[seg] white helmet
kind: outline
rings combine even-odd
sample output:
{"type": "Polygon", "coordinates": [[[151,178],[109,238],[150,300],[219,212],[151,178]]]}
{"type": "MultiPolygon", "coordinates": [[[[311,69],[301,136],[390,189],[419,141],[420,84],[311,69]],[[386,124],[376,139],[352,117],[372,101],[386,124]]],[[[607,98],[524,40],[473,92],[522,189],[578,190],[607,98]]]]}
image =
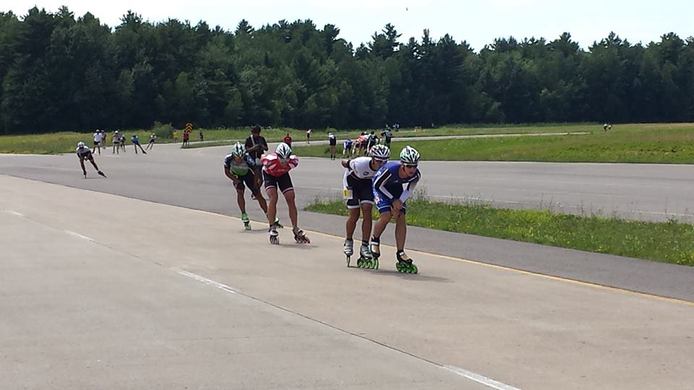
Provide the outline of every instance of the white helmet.
{"type": "Polygon", "coordinates": [[[290,147],[290,146],[285,143],[280,143],[277,147],[275,153],[276,151],[277,156],[283,159],[288,159],[291,155],[292,151],[290,147]]]}
{"type": "Polygon", "coordinates": [[[370,156],[376,159],[383,160],[387,160],[390,156],[390,150],[387,146],[379,144],[372,146],[369,152],[370,156]]]}
{"type": "Polygon", "coordinates": [[[85,147],[86,146],[84,142],[78,142],[77,147],[80,148],[80,149],[85,147]]]}
{"type": "Polygon", "coordinates": [[[232,150],[231,155],[235,157],[241,157],[245,154],[246,150],[244,145],[239,142],[237,142],[232,148],[232,150]]]}
{"type": "Polygon", "coordinates": [[[419,152],[415,149],[408,145],[404,148],[402,150],[400,154],[400,161],[405,164],[411,165],[415,165],[419,163],[420,156],[419,152]]]}

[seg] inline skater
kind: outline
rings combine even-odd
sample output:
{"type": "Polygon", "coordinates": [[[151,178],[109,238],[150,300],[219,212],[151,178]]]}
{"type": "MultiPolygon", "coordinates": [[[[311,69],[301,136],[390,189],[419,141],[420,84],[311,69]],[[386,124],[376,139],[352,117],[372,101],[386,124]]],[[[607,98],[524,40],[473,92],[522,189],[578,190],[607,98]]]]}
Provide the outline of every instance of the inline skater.
{"type": "Polygon", "coordinates": [[[290,147],[284,143],[280,143],[277,147],[275,152],[264,155],[261,160],[263,165],[262,169],[265,185],[265,190],[269,197],[268,209],[269,239],[271,244],[279,244],[279,237],[275,221],[277,210],[278,192],[278,187],[284,196],[287,203],[290,218],[293,228],[294,238],[297,243],[310,243],[310,240],[298,226],[298,214],[295,202],[295,194],[290,176],[289,171],[297,166],[299,161],[297,156],[293,155],[290,147]]]}
{"type": "Polygon", "coordinates": [[[112,141],[113,147],[112,154],[119,154],[120,148],[120,135],[118,130],[115,130],[112,136],[112,141]]]}
{"type": "Polygon", "coordinates": [[[251,134],[245,139],[245,147],[247,152],[254,160],[255,164],[253,168],[258,188],[261,188],[263,183],[263,179],[261,157],[268,149],[268,145],[266,139],[260,135],[261,131],[261,127],[257,125],[251,129],[251,134]]]}
{"type": "Polygon", "coordinates": [[[96,153],[98,151],[99,156],[101,154],[100,153],[103,140],[104,142],[104,137],[102,131],[98,128],[93,135],[93,139],[94,147],[92,153],[96,153]]]}
{"type": "Polygon", "coordinates": [[[353,143],[351,139],[349,138],[347,138],[343,143],[343,150],[342,155],[348,157],[346,158],[350,158],[352,154],[352,145],[353,143]]]}
{"type": "Polygon", "coordinates": [[[392,137],[392,133],[390,129],[391,128],[386,128],[381,134],[383,138],[384,144],[390,148],[392,137]]]}
{"type": "Polygon", "coordinates": [[[255,179],[255,174],[253,168],[255,165],[255,160],[246,151],[245,146],[238,142],[232,147],[231,153],[224,157],[224,173],[233,183],[237,193],[237,203],[241,212],[241,218],[246,230],[251,230],[250,220],[246,212],[244,192],[247,185],[249,189],[254,195],[263,212],[267,215],[267,203],[265,199],[262,195],[255,179]]]}
{"type": "Polygon", "coordinates": [[[337,139],[335,135],[331,132],[329,132],[328,137],[329,142],[330,156],[331,160],[337,159],[336,158],[336,149],[337,139]]]}
{"type": "Polygon", "coordinates": [[[85,180],[87,177],[87,173],[85,167],[84,161],[87,160],[91,162],[91,163],[97,171],[97,173],[103,177],[107,176],[99,169],[94,160],[92,151],[88,148],[84,142],[78,142],[76,150],[76,153],[79,158],[85,180]]]}
{"type": "Polygon", "coordinates": [[[373,179],[373,188],[374,198],[380,215],[373,229],[373,233],[370,244],[370,249],[376,261],[380,256],[380,236],[393,216],[396,220],[395,236],[397,252],[396,256],[397,260],[396,267],[398,272],[417,273],[417,268],[410,257],[405,254],[404,249],[406,238],[406,201],[411,195],[421,176],[418,166],[420,155],[414,148],[407,146],[400,152],[400,161],[389,162],[379,169],[373,179]]]}
{"type": "Polygon", "coordinates": [[[147,154],[140,144],[139,137],[137,134],[133,134],[131,137],[131,143],[132,143],[136,154],[138,153],[137,150],[138,146],[139,147],[143,154],[147,154]]]}
{"type": "Polygon", "coordinates": [[[147,146],[145,148],[146,150],[150,150],[154,148],[153,147],[156,141],[157,137],[155,133],[151,133],[149,137],[149,141],[147,146]]]}
{"type": "Polygon", "coordinates": [[[346,233],[343,252],[347,258],[348,265],[354,250],[353,234],[361,212],[362,216],[362,241],[360,249],[360,257],[357,262],[357,267],[372,268],[378,268],[378,262],[373,257],[368,246],[372,228],[372,209],[374,202],[374,196],[372,184],[372,179],[381,166],[386,163],[390,155],[390,149],[383,145],[376,145],[369,151],[370,157],[360,157],[340,162],[345,169],[343,177],[343,193],[349,213],[346,223],[346,233]]]}

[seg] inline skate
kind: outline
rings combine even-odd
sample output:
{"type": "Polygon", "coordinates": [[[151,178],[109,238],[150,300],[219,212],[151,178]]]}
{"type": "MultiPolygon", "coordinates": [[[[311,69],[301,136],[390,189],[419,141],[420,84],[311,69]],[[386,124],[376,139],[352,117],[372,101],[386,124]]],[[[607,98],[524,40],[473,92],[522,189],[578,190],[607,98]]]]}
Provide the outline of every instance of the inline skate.
{"type": "Polygon", "coordinates": [[[353,240],[351,239],[345,239],[344,245],[343,248],[343,253],[345,254],[346,258],[347,267],[350,267],[351,256],[352,256],[354,251],[353,248],[353,240]]]}
{"type": "Polygon", "coordinates": [[[245,230],[251,230],[250,220],[247,214],[248,213],[243,212],[241,216],[241,219],[244,225],[245,230]]]}
{"type": "Polygon", "coordinates": [[[275,245],[279,245],[279,235],[274,225],[270,227],[268,231],[269,235],[269,240],[271,244],[275,245]]]}
{"type": "Polygon", "coordinates": [[[416,274],[418,273],[418,269],[414,263],[412,259],[407,256],[404,251],[400,250],[396,254],[397,261],[396,266],[397,271],[403,273],[407,273],[416,274]]]}
{"type": "Polygon", "coordinates": [[[309,239],[302,230],[297,227],[294,227],[293,230],[295,241],[300,244],[306,244],[311,243],[309,239]]]}

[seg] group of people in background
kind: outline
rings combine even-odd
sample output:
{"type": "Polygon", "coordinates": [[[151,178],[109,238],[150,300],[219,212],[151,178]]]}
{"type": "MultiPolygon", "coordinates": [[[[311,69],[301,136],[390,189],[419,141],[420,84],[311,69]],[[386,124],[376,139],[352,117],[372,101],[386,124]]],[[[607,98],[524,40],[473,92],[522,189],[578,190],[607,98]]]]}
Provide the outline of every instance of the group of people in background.
{"type": "MultiPolygon", "coordinates": [[[[126,152],[126,135],[117,130],[112,133],[112,154],[120,154],[120,151],[126,152]]],[[[142,147],[139,140],[139,137],[136,133],[131,135],[130,140],[136,154],[138,153],[138,148],[143,154],[147,154],[145,150],[152,150],[157,138],[156,133],[151,133],[149,137],[149,141],[145,149],[142,147]]],[[[107,134],[104,130],[98,129],[93,134],[93,145],[92,154],[97,153],[100,155],[102,146],[106,150],[106,144],[107,134]]]]}
{"type": "MultiPolygon", "coordinates": [[[[348,138],[343,141],[343,148],[342,153],[343,157],[360,156],[364,156],[374,146],[378,144],[382,144],[388,147],[390,147],[393,135],[391,130],[389,127],[380,132],[380,137],[373,131],[370,132],[362,131],[360,135],[354,140],[348,138]]],[[[333,139],[331,139],[332,133],[329,134],[329,139],[331,147],[331,159],[334,159],[333,139]]]]}

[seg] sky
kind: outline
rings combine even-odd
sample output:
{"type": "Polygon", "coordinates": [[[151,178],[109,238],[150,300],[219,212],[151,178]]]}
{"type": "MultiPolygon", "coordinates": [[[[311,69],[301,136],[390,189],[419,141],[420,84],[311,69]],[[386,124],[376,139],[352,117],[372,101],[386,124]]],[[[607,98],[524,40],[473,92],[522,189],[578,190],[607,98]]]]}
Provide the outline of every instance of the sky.
{"type": "Polygon", "coordinates": [[[651,0],[583,0],[579,1],[545,0],[332,0],[193,0],[126,0],[112,1],[72,0],[0,0],[0,12],[11,11],[21,17],[34,5],[55,13],[61,5],[65,5],[78,17],[89,11],[110,27],[118,26],[122,16],[130,9],[152,23],[165,21],[170,18],[189,22],[194,25],[202,19],[212,27],[218,26],[233,31],[240,20],[245,19],[255,28],[282,20],[290,21],[311,19],[321,30],[325,24],[334,24],[340,31],[339,37],[353,43],[355,48],[361,43],[368,43],[375,32],[381,32],[387,23],[393,24],[401,35],[399,42],[407,42],[411,36],[420,41],[424,29],[429,29],[431,36],[435,41],[447,33],[457,41],[465,41],[477,51],[497,38],[544,38],[550,42],[566,31],[584,49],[606,37],[612,31],[633,44],[640,42],[645,45],[652,41],[659,41],[661,35],[672,32],[685,39],[694,35],[694,0],[655,1],[651,0]]]}

